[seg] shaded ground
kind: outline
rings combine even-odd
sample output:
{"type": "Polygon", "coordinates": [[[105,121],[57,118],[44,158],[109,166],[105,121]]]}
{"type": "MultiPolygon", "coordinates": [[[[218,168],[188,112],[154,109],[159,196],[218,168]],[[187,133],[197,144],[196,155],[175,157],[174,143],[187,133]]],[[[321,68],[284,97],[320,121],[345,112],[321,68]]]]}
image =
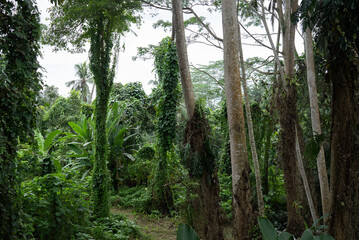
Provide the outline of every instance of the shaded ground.
{"type": "MultiPolygon", "coordinates": [[[[176,236],[178,224],[174,219],[166,217],[160,217],[157,215],[145,215],[137,212],[132,209],[116,206],[111,208],[111,213],[116,215],[117,214],[121,214],[125,215],[128,219],[133,221],[139,226],[141,230],[153,240],[176,240],[176,236]]],[[[232,229],[231,227],[224,227],[224,235],[226,240],[231,240],[233,239],[231,235],[232,229]]]]}
{"type": "Polygon", "coordinates": [[[126,216],[130,220],[134,221],[141,229],[144,232],[148,235],[154,240],[176,240],[176,230],[177,232],[175,220],[167,217],[160,217],[157,215],[145,215],[136,212],[131,209],[127,209],[119,207],[111,207],[111,214],[122,214],[126,216]]]}

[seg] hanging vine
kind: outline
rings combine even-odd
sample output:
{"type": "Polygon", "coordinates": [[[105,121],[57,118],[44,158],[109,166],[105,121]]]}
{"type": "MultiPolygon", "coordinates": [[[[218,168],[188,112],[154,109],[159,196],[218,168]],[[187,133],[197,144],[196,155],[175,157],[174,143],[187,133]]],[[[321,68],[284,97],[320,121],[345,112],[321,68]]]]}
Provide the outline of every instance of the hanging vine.
{"type": "Polygon", "coordinates": [[[163,212],[167,212],[173,203],[171,191],[170,187],[167,185],[169,177],[168,168],[168,160],[173,152],[173,145],[176,135],[176,126],[177,124],[176,117],[179,101],[180,92],[179,83],[179,69],[177,59],[176,47],[172,40],[168,37],[162,40],[160,44],[155,50],[155,66],[160,84],[159,86],[161,95],[157,108],[157,122],[158,154],[158,164],[154,181],[153,190],[153,195],[155,203],[163,212]]]}

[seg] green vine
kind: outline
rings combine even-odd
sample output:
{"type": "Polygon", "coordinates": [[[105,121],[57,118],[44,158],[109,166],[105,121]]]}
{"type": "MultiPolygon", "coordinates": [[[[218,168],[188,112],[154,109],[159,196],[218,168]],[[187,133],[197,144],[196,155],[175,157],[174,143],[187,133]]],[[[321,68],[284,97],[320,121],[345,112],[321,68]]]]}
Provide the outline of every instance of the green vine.
{"type": "Polygon", "coordinates": [[[159,86],[161,95],[157,108],[157,130],[158,146],[159,150],[158,155],[158,164],[154,181],[153,190],[154,197],[162,211],[167,211],[172,204],[172,195],[170,187],[167,185],[169,177],[168,168],[168,161],[173,154],[173,144],[176,134],[176,127],[177,123],[176,119],[176,115],[178,107],[180,93],[179,86],[179,68],[177,58],[176,47],[173,41],[168,37],[163,39],[158,47],[154,50],[155,60],[155,66],[160,84],[159,86]]]}
{"type": "Polygon", "coordinates": [[[95,107],[94,111],[95,121],[95,162],[93,171],[92,186],[93,194],[94,212],[97,217],[105,217],[109,216],[109,196],[110,176],[107,167],[107,160],[108,156],[107,145],[106,126],[107,106],[108,104],[110,91],[113,83],[114,71],[110,69],[111,57],[111,52],[113,45],[113,34],[109,29],[111,22],[101,13],[99,13],[98,17],[94,19],[90,25],[94,28],[90,31],[91,36],[90,57],[90,67],[94,77],[95,83],[97,87],[95,107]]]}
{"type": "Polygon", "coordinates": [[[14,239],[17,230],[19,230],[20,216],[20,201],[18,195],[18,191],[19,183],[17,173],[17,164],[16,153],[19,140],[24,141],[32,135],[32,129],[35,124],[34,118],[36,114],[36,99],[41,88],[40,74],[38,72],[39,65],[37,59],[39,52],[39,46],[38,42],[40,37],[39,13],[33,1],[5,1],[0,3],[0,71],[0,181],[0,239],[14,239]]]}

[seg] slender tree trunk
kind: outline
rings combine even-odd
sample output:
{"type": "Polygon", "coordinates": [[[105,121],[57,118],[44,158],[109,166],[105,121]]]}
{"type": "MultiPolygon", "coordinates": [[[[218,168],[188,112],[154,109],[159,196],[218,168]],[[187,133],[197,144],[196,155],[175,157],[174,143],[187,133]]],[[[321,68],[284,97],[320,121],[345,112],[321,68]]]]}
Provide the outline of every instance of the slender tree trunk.
{"type": "Polygon", "coordinates": [[[307,177],[306,176],[305,170],[301,154],[301,150],[299,145],[298,132],[296,128],[296,147],[297,161],[298,167],[303,183],[310,211],[313,221],[314,222],[318,219],[315,207],[313,201],[311,192],[307,177]]]}
{"type": "Polygon", "coordinates": [[[240,69],[238,51],[239,42],[236,5],[235,0],[226,0],[222,2],[222,14],[224,53],[224,64],[225,84],[228,121],[230,133],[230,146],[231,152],[232,174],[233,202],[233,233],[234,239],[246,240],[250,238],[251,221],[253,220],[253,216],[250,195],[249,168],[247,152],[242,99],[240,76],[240,69]]]}
{"type": "Polygon", "coordinates": [[[252,116],[251,113],[250,102],[247,85],[247,81],[245,71],[243,52],[241,40],[241,36],[240,27],[238,27],[239,31],[238,35],[239,39],[239,45],[240,63],[242,76],[241,80],[244,94],[246,114],[248,130],[252,155],[253,162],[254,166],[256,182],[257,197],[259,213],[260,216],[264,216],[264,203],[263,196],[261,179],[260,172],[260,167],[257,152],[255,140],[254,136],[252,116]]]}
{"type": "Polygon", "coordinates": [[[90,96],[88,103],[91,104],[93,99],[93,95],[95,87],[96,86],[94,82],[93,84],[90,96]]]}
{"type": "MultiPolygon", "coordinates": [[[[310,104],[311,114],[312,127],[313,135],[320,135],[321,133],[320,118],[318,102],[316,85],[315,68],[313,48],[312,39],[312,35],[310,29],[308,28],[305,34],[305,46],[306,56],[307,78],[310,104]]],[[[317,164],[319,181],[320,185],[321,195],[321,200],[323,215],[329,214],[330,200],[330,194],[328,178],[323,145],[321,144],[319,153],[317,159],[317,164]]]]}
{"type": "Polygon", "coordinates": [[[331,218],[329,228],[329,232],[334,238],[338,240],[359,239],[359,163],[358,159],[359,153],[359,142],[358,138],[359,128],[359,84],[358,71],[351,57],[337,49],[333,47],[330,49],[331,59],[329,74],[333,89],[331,135],[331,199],[331,218]]]}
{"type": "Polygon", "coordinates": [[[268,121],[267,126],[265,138],[264,155],[263,159],[264,163],[263,170],[264,171],[263,176],[263,194],[266,195],[269,193],[269,176],[268,172],[269,164],[269,153],[271,142],[270,142],[273,129],[273,126],[272,121],[268,121]]]}
{"type": "Polygon", "coordinates": [[[174,24],[177,52],[180,69],[181,82],[187,111],[189,120],[193,116],[195,108],[195,98],[193,86],[191,79],[189,65],[187,50],[187,46],[186,41],[183,20],[182,4],[181,0],[172,0],[173,11],[174,19],[174,24]]]}
{"type": "Polygon", "coordinates": [[[183,20],[182,4],[182,0],[172,0],[174,20],[174,26],[178,59],[179,62],[182,87],[184,95],[186,107],[189,119],[187,123],[185,140],[185,144],[190,144],[192,154],[193,153],[197,153],[202,160],[201,160],[203,171],[200,177],[200,182],[199,194],[203,209],[197,209],[198,213],[204,215],[204,233],[205,239],[212,240],[220,240],[224,239],[223,232],[223,228],[221,224],[220,216],[219,185],[216,163],[213,153],[210,152],[209,139],[209,126],[203,113],[196,112],[196,108],[195,97],[190,74],[183,20]],[[197,125],[198,123],[202,123],[202,125],[197,125]]]}

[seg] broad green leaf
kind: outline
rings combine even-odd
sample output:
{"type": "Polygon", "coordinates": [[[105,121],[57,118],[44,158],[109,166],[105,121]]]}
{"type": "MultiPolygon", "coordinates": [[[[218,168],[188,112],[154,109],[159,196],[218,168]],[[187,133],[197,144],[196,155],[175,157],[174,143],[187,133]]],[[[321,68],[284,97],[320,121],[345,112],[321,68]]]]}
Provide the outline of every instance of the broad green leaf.
{"type": "Polygon", "coordinates": [[[301,240],[314,240],[312,233],[309,229],[306,229],[303,233],[301,237],[301,240]]]}
{"type": "Polygon", "coordinates": [[[112,112],[118,112],[117,115],[114,114],[112,115],[113,119],[111,119],[111,116],[108,116],[107,122],[107,126],[108,126],[106,130],[107,130],[107,134],[110,134],[116,126],[118,123],[120,118],[121,118],[123,110],[124,110],[125,105],[123,104],[119,113],[118,110],[118,103],[116,102],[113,107],[114,108],[113,110],[115,111],[110,110],[109,113],[112,112]]]}
{"type": "Polygon", "coordinates": [[[34,137],[37,143],[39,150],[43,156],[44,154],[45,156],[44,147],[44,141],[45,141],[43,136],[40,131],[36,130],[34,130],[34,135],[35,135],[34,137]]]}
{"type": "Polygon", "coordinates": [[[76,133],[78,133],[81,137],[85,138],[86,135],[85,134],[82,128],[77,124],[73,122],[68,122],[68,123],[76,133]]]}
{"type": "Polygon", "coordinates": [[[69,148],[77,154],[78,154],[82,155],[83,153],[82,149],[76,145],[72,143],[69,143],[68,146],[69,148]]]}
{"type": "Polygon", "coordinates": [[[55,167],[57,172],[61,172],[62,170],[62,168],[59,160],[57,159],[53,159],[53,163],[55,167]]]}
{"type": "Polygon", "coordinates": [[[278,237],[278,240],[290,240],[294,239],[293,235],[287,232],[281,232],[278,237]]]}
{"type": "Polygon", "coordinates": [[[187,224],[180,224],[180,225],[177,232],[177,240],[200,240],[198,236],[191,226],[187,224]]]}
{"type": "Polygon", "coordinates": [[[87,118],[84,118],[83,123],[83,128],[84,134],[86,139],[89,140],[91,137],[89,131],[88,125],[88,121],[87,118]]]}
{"type": "Polygon", "coordinates": [[[277,232],[276,231],[274,227],[271,222],[267,219],[263,217],[258,217],[258,221],[259,225],[262,235],[263,239],[266,240],[277,240],[278,238],[277,232]]]}
{"type": "Polygon", "coordinates": [[[121,129],[117,134],[115,138],[114,143],[116,145],[122,146],[122,145],[124,141],[124,136],[127,131],[127,128],[125,127],[121,129]]]}
{"type": "Polygon", "coordinates": [[[323,234],[319,235],[321,236],[314,236],[314,240],[336,240],[334,238],[329,235],[323,234]]]}
{"type": "Polygon", "coordinates": [[[61,131],[59,130],[55,130],[51,132],[47,137],[44,143],[44,148],[43,148],[46,153],[47,153],[54,142],[55,137],[60,134],[61,134],[61,131]]]}

